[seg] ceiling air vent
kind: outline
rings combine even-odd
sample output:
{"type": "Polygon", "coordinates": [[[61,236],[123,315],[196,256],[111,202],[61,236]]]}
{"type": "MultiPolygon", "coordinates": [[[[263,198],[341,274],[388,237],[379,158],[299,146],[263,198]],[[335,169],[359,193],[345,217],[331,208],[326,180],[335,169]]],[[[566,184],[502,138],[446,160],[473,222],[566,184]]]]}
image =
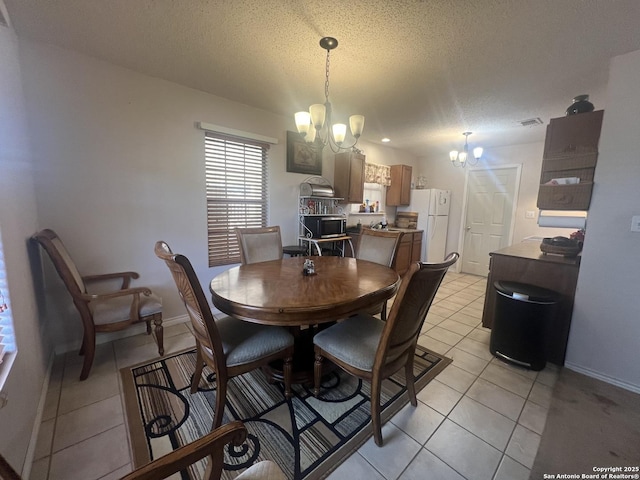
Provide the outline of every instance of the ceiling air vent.
{"type": "Polygon", "coordinates": [[[542,125],[543,123],[542,119],[538,117],[535,118],[534,118],[518,121],[518,123],[522,126],[531,126],[542,125]]]}

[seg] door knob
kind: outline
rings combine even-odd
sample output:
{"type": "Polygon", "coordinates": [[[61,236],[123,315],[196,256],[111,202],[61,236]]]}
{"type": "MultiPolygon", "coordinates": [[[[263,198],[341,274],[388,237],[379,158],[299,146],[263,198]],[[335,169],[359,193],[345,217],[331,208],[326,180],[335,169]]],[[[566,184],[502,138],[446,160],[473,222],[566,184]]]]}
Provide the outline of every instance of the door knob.
{"type": "Polygon", "coordinates": [[[465,229],[466,231],[470,231],[471,229],[471,227],[470,226],[466,226],[465,229]]]}

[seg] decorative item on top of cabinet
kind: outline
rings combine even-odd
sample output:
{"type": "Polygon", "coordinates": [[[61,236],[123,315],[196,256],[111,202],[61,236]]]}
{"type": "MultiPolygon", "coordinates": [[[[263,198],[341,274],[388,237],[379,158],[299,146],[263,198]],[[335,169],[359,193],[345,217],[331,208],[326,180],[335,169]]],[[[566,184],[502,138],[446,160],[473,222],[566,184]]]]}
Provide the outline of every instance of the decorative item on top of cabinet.
{"type": "Polygon", "coordinates": [[[388,188],[386,198],[386,204],[390,206],[410,205],[412,167],[407,165],[393,165],[391,168],[391,184],[388,188]]]}
{"type": "Polygon", "coordinates": [[[604,110],[582,113],[551,119],[547,128],[537,205],[541,210],[588,210],[592,193],[594,176],[598,153],[598,146],[604,110]]]}
{"type": "Polygon", "coordinates": [[[363,203],[364,189],[364,178],[365,156],[361,154],[353,152],[343,152],[335,155],[334,178],[334,187],[337,197],[343,198],[346,203],[363,203]]]}

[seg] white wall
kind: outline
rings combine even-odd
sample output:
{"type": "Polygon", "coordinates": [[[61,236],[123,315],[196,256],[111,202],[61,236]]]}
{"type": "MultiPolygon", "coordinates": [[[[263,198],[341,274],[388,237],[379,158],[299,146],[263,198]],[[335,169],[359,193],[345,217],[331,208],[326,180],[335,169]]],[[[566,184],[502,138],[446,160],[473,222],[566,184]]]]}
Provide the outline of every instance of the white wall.
{"type": "Polygon", "coordinates": [[[640,214],[640,138],[637,127],[640,116],[640,100],[636,89],[640,81],[640,50],[612,59],[608,88],[608,96],[599,148],[600,152],[595,174],[595,182],[579,277],[566,361],[569,367],[640,392],[640,363],[637,358],[640,345],[640,233],[630,232],[631,216],[640,214]]]}
{"type": "Polygon", "coordinates": [[[0,412],[0,452],[17,471],[27,472],[31,465],[24,465],[47,372],[47,362],[53,350],[46,329],[39,319],[36,304],[26,240],[35,232],[37,226],[35,198],[27,133],[27,123],[21,84],[21,74],[18,58],[18,43],[11,28],[0,26],[0,225],[7,277],[10,288],[11,313],[14,321],[18,352],[10,374],[2,391],[7,395],[8,403],[0,412]]]}
{"type": "MultiPolygon", "coordinates": [[[[34,153],[38,170],[36,179],[40,226],[54,228],[62,238],[83,274],[132,269],[142,274],[138,284],[145,284],[163,297],[165,320],[186,314],[166,266],[154,256],[153,247],[157,240],[165,240],[175,250],[190,258],[207,294],[209,280],[223,269],[207,267],[207,244],[203,134],[194,124],[200,121],[280,139],[278,144],[271,147],[269,154],[270,223],[281,225],[284,244],[296,243],[299,184],[309,176],[286,172],[286,131],[294,129],[293,116],[286,118],[138,73],[58,48],[21,41],[21,58],[30,127],[37,135],[34,153]]],[[[367,160],[383,163],[415,161],[412,157],[389,148],[363,144],[367,160]]],[[[72,344],[80,338],[75,317],[59,322],[55,335],[55,344],[72,344]]],[[[333,181],[333,155],[325,148],[322,175],[333,181]]]]}

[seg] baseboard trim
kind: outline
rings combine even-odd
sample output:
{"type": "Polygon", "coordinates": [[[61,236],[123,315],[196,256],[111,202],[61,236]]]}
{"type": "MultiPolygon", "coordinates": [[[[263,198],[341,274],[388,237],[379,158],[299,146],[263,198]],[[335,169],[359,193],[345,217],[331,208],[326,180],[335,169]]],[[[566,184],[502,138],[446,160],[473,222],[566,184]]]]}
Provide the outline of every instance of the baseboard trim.
{"type": "MultiPolygon", "coordinates": [[[[99,333],[96,337],[96,344],[98,345],[133,336],[146,332],[146,323],[139,323],[119,332],[99,333]]],[[[55,346],[55,355],[60,355],[69,352],[79,350],[81,343],[81,339],[78,340],[55,346]]],[[[168,327],[179,324],[184,323],[189,321],[189,316],[186,314],[167,319],[163,319],[163,327],[168,327]]]]}
{"type": "Polygon", "coordinates": [[[640,386],[633,384],[621,381],[620,380],[603,374],[599,372],[576,365],[569,362],[565,362],[565,367],[571,370],[602,381],[636,393],[640,393],[640,386]]]}
{"type": "Polygon", "coordinates": [[[48,361],[47,370],[42,384],[41,393],[32,429],[32,433],[30,439],[25,457],[25,461],[22,469],[21,476],[26,479],[30,478],[30,475],[34,459],[37,442],[44,412],[53,365],[55,357],[55,353],[52,351],[48,361]]]}

